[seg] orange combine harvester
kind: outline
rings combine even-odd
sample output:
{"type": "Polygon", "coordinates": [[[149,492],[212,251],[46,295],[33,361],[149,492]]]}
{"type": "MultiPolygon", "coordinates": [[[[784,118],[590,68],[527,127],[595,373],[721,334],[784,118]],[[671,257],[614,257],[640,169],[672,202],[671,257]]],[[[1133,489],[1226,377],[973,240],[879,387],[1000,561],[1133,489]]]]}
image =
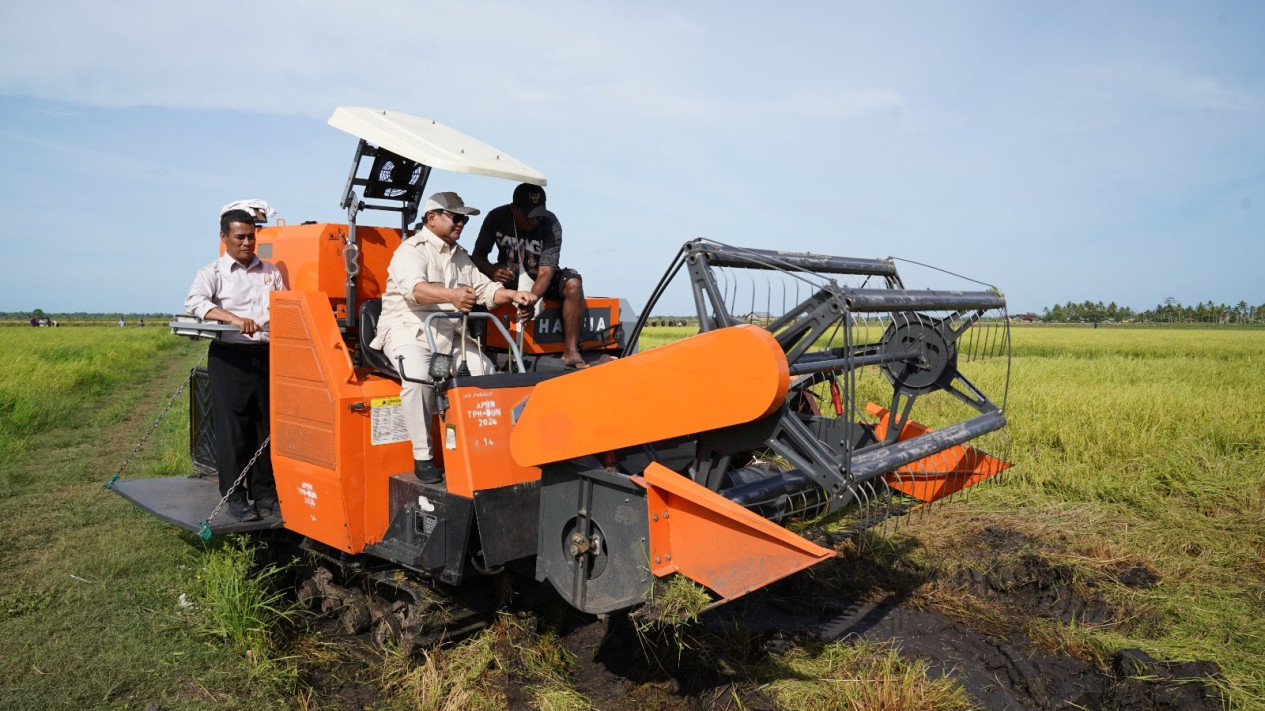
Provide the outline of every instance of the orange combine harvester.
{"type": "MultiPolygon", "coordinates": [[[[544,176],[505,153],[436,122],[390,111],[343,107],[335,111],[329,123],[360,138],[342,199],[348,223],[271,226],[258,231],[258,255],[280,267],[292,290],[271,294],[271,448],[281,512],[252,523],[211,515],[221,498],[217,488],[205,370],[194,369],[190,438],[196,476],[112,482],[111,489],[161,519],[203,535],[259,531],[309,550],[320,562],[300,585],[300,598],[342,615],[348,630],[398,640],[421,635],[434,589],[472,588],[501,574],[549,585],[570,604],[591,614],[621,610],[645,602],[655,579],[678,573],[706,587],[717,601],[732,599],[828,558],[834,554],[785,528],[787,523],[815,519],[858,531],[994,476],[1008,467],[1004,409],[1010,357],[1005,301],[998,291],[907,290],[892,261],[743,248],[698,239],[684,244],[639,317],[624,299],[590,298],[582,349],[618,357],[580,372],[563,369],[555,303],[522,328],[508,306],[483,316],[484,344],[501,372],[435,381],[433,439],[447,482],[426,485],[413,476],[411,449],[400,413],[400,378],[425,378],[371,348],[389,260],[417,213],[432,168],[545,185],[544,176]],[[638,346],[658,302],[675,287],[692,293],[697,333],[649,351],[638,346]],[[373,208],[399,214],[399,227],[361,226],[357,218],[373,208]],[[984,386],[1002,391],[1000,403],[984,395],[984,386]]],[[[184,335],[215,337],[214,324],[177,321],[172,329],[184,335]]]]}

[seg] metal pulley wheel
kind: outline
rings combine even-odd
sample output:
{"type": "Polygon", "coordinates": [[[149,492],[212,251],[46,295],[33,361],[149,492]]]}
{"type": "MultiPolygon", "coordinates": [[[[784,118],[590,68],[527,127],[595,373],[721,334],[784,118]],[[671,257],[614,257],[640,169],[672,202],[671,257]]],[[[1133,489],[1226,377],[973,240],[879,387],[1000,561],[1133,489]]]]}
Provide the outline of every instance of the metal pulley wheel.
{"type": "Polygon", "coordinates": [[[922,395],[942,388],[952,381],[957,371],[957,349],[954,337],[946,322],[920,313],[914,313],[907,317],[902,315],[889,325],[882,339],[882,354],[908,353],[912,354],[906,358],[883,364],[881,368],[890,381],[903,392],[913,395],[922,395]]]}

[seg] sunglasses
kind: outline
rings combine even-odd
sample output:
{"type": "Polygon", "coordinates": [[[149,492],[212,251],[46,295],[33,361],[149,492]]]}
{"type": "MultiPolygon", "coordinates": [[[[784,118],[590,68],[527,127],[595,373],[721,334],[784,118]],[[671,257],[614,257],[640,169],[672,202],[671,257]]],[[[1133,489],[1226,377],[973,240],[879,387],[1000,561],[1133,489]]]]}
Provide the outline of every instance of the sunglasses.
{"type": "Polygon", "coordinates": [[[459,214],[445,210],[439,211],[445,214],[457,225],[463,225],[469,221],[469,215],[459,214]]]}

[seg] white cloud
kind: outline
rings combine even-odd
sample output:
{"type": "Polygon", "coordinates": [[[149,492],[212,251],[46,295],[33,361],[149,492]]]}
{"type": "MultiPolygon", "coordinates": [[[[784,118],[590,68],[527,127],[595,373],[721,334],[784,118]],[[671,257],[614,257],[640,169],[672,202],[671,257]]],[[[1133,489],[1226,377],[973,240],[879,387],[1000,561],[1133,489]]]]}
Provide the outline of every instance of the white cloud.
{"type": "MultiPolygon", "coordinates": [[[[0,47],[0,96],[47,99],[49,104],[9,98],[25,112],[45,112],[48,126],[79,128],[74,111],[118,121],[161,121],[173,136],[142,140],[154,126],[103,126],[52,140],[79,170],[106,171],[117,158],[113,193],[152,193],[149,168],[169,171],[169,201],[191,212],[213,192],[212,209],[246,186],[315,214],[340,188],[350,144],[322,123],[336,105],[379,106],[432,117],[490,142],[546,172],[568,227],[568,253],[593,261],[573,266],[602,270],[601,251],[619,249],[623,260],[663,262],[683,239],[699,235],[762,246],[967,261],[966,272],[1007,285],[968,266],[1012,253],[1045,254],[1051,244],[1098,247],[1108,256],[1154,244],[1173,255],[1190,236],[1259,234],[1262,209],[1222,206],[1265,203],[1254,176],[1265,156],[1264,14],[1247,3],[1220,13],[1193,6],[1064,3],[1041,6],[964,3],[667,3],[372,0],[353,4],[331,0],[190,3],[124,2],[3,3],[0,20],[9,31],[0,47]],[[214,164],[220,140],[265,157],[249,182],[214,164]],[[793,196],[773,225],[752,214],[761,196],[793,196]]],[[[1035,271],[1015,257],[1017,279],[1034,294],[1023,309],[1078,296],[1081,279],[1102,278],[1077,260],[1035,271]]],[[[0,116],[0,141],[27,135],[28,116],[0,116]]],[[[504,186],[470,186],[482,205],[496,204],[504,186]]],[[[647,269],[636,266],[610,278],[639,284],[647,269]]],[[[3,176],[21,187],[26,176],[3,176]]]]}
{"type": "Polygon", "coordinates": [[[145,105],[202,108],[236,108],[290,114],[322,114],[332,105],[356,96],[424,97],[427,104],[471,104],[509,111],[557,88],[619,75],[639,77],[648,85],[666,67],[646,38],[673,39],[690,32],[690,24],[671,15],[651,16],[606,5],[596,12],[590,3],[566,3],[544,7],[485,1],[454,3],[369,2],[355,4],[315,0],[303,3],[277,2],[172,3],[168,2],[97,3],[7,3],[0,11],[4,27],[24,29],[11,33],[0,47],[0,92],[102,106],[145,105]]]}

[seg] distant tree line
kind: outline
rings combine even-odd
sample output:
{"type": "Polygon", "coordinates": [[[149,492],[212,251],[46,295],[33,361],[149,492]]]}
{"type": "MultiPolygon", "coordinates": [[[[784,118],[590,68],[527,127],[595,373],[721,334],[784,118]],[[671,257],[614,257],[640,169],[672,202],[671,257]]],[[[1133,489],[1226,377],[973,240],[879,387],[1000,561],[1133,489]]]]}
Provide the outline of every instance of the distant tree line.
{"type": "Polygon", "coordinates": [[[95,320],[108,321],[116,321],[120,319],[131,321],[142,319],[165,323],[173,318],[171,314],[158,312],[148,313],[125,313],[117,312],[113,313],[65,312],[46,312],[41,309],[35,309],[30,311],[0,312],[0,320],[19,320],[24,321],[30,319],[54,318],[59,320],[76,321],[91,321],[95,320]]]}
{"type": "Polygon", "coordinates": [[[107,313],[97,312],[47,312],[41,309],[35,309],[28,311],[0,312],[0,326],[10,327],[27,325],[52,327],[61,326],[98,326],[122,324],[126,326],[165,326],[172,318],[171,314],[156,312],[145,313],[133,312],[126,313],[116,312],[107,313]]]}
{"type": "Polygon", "coordinates": [[[1101,302],[1072,302],[1043,309],[1041,320],[1047,322],[1085,322],[1089,323],[1116,322],[1201,323],[1265,323],[1265,304],[1253,306],[1242,300],[1235,305],[1215,304],[1211,301],[1192,305],[1184,305],[1169,297],[1162,303],[1151,309],[1139,312],[1127,306],[1123,307],[1113,302],[1105,305],[1101,302]]]}

